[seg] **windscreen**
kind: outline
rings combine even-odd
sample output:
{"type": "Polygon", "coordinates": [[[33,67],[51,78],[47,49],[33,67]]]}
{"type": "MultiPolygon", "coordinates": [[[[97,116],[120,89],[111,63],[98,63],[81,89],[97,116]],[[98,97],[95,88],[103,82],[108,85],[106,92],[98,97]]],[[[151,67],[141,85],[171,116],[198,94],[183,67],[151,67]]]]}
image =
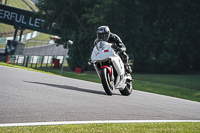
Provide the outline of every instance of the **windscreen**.
{"type": "Polygon", "coordinates": [[[104,50],[107,46],[107,42],[103,41],[99,41],[101,42],[98,42],[96,46],[97,46],[97,50],[104,50]]]}

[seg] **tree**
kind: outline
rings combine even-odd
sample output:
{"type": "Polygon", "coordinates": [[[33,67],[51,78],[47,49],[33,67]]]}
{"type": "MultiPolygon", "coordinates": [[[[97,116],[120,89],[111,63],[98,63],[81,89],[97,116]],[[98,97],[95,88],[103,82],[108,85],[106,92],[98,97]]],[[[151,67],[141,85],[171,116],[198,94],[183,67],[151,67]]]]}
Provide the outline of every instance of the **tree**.
{"type": "Polygon", "coordinates": [[[78,0],[74,1],[70,0],[61,0],[57,1],[51,0],[38,0],[38,5],[41,14],[45,14],[48,19],[47,24],[50,22],[56,22],[57,26],[53,30],[65,41],[73,39],[74,43],[70,48],[68,61],[71,68],[82,67],[87,68],[88,62],[90,58],[91,50],[94,40],[96,37],[96,29],[102,25],[110,26],[111,32],[118,34],[127,48],[127,53],[133,62],[132,68],[135,72],[162,73],[181,73],[190,70],[196,70],[200,71],[200,44],[199,46],[200,39],[199,34],[200,36],[200,9],[199,11],[200,4],[200,0],[161,0],[156,0],[152,1],[144,0],[102,0],[104,1],[96,0],[97,1],[89,0],[78,0]]]}
{"type": "Polygon", "coordinates": [[[47,22],[46,25],[51,22],[57,22],[56,27],[54,27],[53,32],[60,36],[63,42],[65,42],[70,39],[75,43],[70,47],[70,48],[68,61],[71,68],[79,67],[86,68],[87,68],[90,53],[92,44],[94,39],[94,37],[93,33],[89,27],[90,27],[89,22],[85,21],[85,18],[87,18],[87,14],[91,9],[98,1],[95,2],[91,0],[84,1],[80,0],[73,1],[71,0],[61,0],[57,1],[53,0],[38,0],[38,1],[37,5],[40,11],[40,14],[43,14],[45,17],[47,22]]]}

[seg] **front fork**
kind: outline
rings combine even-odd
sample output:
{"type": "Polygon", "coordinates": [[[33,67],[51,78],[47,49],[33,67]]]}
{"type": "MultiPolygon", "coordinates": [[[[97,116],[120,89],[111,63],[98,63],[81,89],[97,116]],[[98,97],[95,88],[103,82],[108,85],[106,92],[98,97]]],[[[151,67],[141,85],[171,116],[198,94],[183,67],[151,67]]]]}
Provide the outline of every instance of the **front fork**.
{"type": "Polygon", "coordinates": [[[101,66],[98,70],[98,66],[97,68],[96,63],[93,63],[93,65],[99,77],[100,78],[101,78],[100,71],[100,70],[104,68],[108,69],[108,71],[111,77],[111,81],[114,81],[114,76],[113,69],[112,65],[108,66],[101,66]]]}
{"type": "Polygon", "coordinates": [[[102,77],[100,76],[98,66],[97,68],[96,63],[93,63],[93,65],[100,79],[102,77]]]}

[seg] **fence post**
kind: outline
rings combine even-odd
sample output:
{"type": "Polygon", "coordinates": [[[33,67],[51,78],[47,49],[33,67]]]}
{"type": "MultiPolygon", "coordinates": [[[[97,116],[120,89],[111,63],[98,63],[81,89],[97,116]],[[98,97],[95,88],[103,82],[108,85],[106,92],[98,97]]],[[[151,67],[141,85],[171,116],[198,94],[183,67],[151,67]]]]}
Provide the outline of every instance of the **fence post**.
{"type": "Polygon", "coordinates": [[[23,67],[25,63],[25,60],[26,56],[24,54],[24,57],[22,65],[23,67]]]}
{"type": "MultiPolygon", "coordinates": [[[[39,57],[39,58],[36,63],[36,68],[37,66],[37,62],[40,61],[40,52],[41,48],[40,48],[39,51],[38,55],[39,57]]],[[[42,44],[39,46],[42,47],[43,43],[44,39],[43,41],[42,39],[41,43],[42,44]]]]}
{"type": "Polygon", "coordinates": [[[55,45],[54,43],[53,45],[51,55],[52,56],[51,61],[51,66],[52,68],[53,61],[54,55],[53,57],[53,52],[55,45]]]}
{"type": "Polygon", "coordinates": [[[18,65],[19,55],[17,55],[18,57],[17,58],[16,65],[18,65]]]}
{"type": "Polygon", "coordinates": [[[62,66],[60,75],[62,76],[63,68],[64,62],[66,55],[68,52],[68,44],[70,43],[67,43],[67,47],[65,53],[65,55],[63,57],[62,66]]]}
{"type": "Polygon", "coordinates": [[[43,59],[44,61],[44,56],[42,56],[41,62],[41,66],[40,66],[42,69],[43,59]]]}
{"type": "Polygon", "coordinates": [[[26,60],[27,56],[26,55],[27,49],[29,42],[28,40],[27,43],[27,44],[24,50],[24,60],[22,66],[26,65],[24,66],[27,67],[26,60]]]}
{"type": "Polygon", "coordinates": [[[32,52],[32,56],[31,55],[32,60],[30,61],[32,61],[31,66],[32,69],[32,66],[34,58],[33,57],[34,57],[33,53],[36,43],[36,39],[34,45],[32,52]]]}
{"type": "Polygon", "coordinates": [[[28,67],[29,56],[27,56],[26,63],[25,67],[28,67]]]}
{"type": "MultiPolygon", "coordinates": [[[[46,55],[49,43],[47,42],[45,53],[45,57],[46,55]]],[[[47,59],[46,68],[48,64],[48,57],[47,59]]]]}

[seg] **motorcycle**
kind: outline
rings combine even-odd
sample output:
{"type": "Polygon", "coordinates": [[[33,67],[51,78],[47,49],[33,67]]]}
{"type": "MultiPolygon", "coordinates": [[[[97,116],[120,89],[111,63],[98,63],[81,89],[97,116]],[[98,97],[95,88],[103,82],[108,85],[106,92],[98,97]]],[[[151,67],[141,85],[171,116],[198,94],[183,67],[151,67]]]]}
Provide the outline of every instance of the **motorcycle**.
{"type": "Polygon", "coordinates": [[[133,80],[129,72],[128,74],[125,69],[124,64],[121,59],[118,53],[114,47],[113,48],[114,45],[110,43],[103,41],[101,41],[97,43],[97,44],[93,49],[92,55],[91,56],[91,60],[98,75],[101,80],[103,87],[105,91],[108,95],[113,95],[115,89],[119,89],[120,93],[123,95],[127,96],[131,94],[132,92],[132,82],[133,80]]]}

